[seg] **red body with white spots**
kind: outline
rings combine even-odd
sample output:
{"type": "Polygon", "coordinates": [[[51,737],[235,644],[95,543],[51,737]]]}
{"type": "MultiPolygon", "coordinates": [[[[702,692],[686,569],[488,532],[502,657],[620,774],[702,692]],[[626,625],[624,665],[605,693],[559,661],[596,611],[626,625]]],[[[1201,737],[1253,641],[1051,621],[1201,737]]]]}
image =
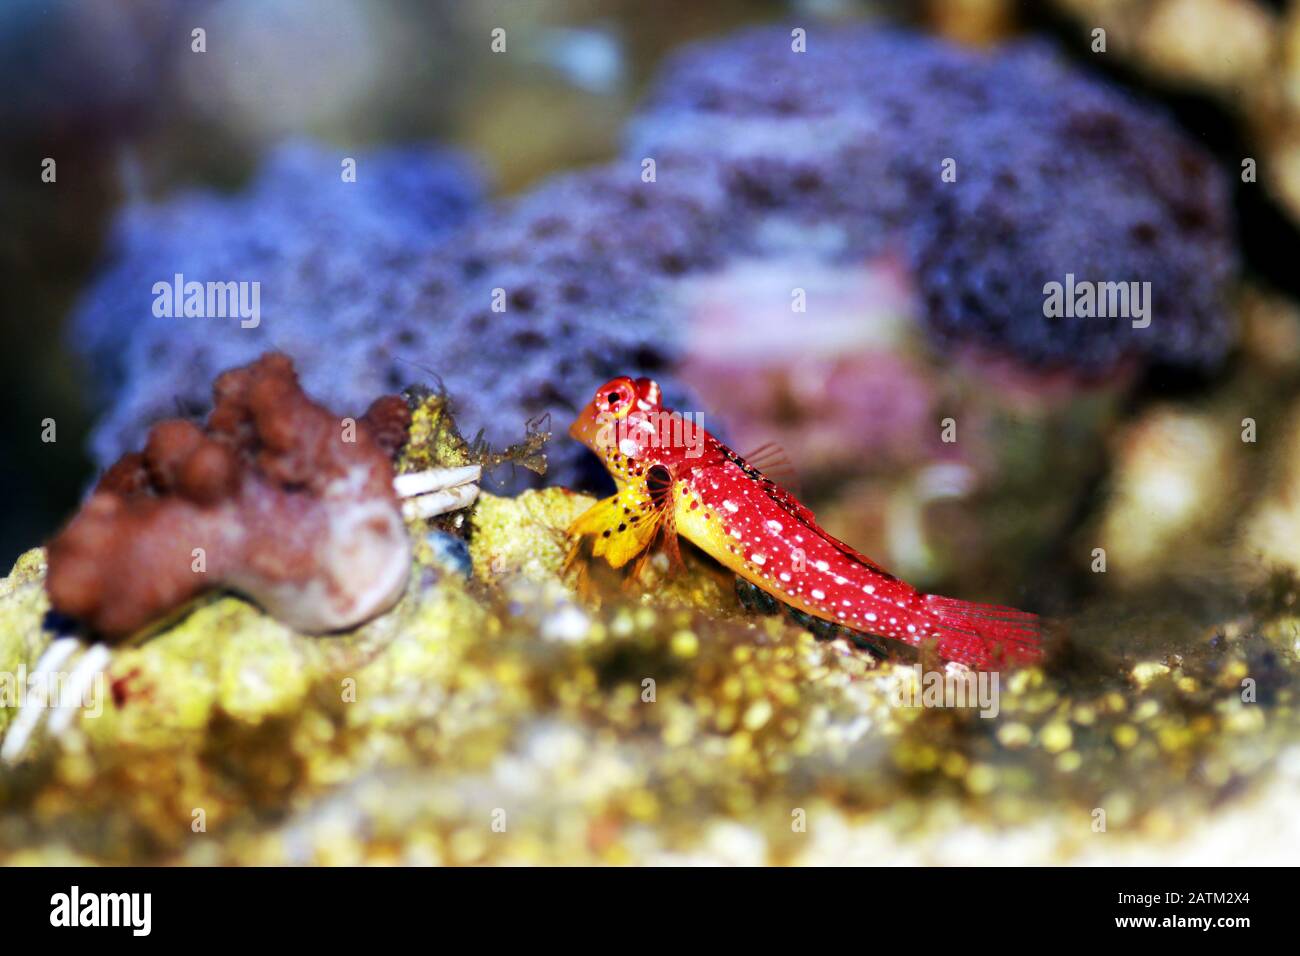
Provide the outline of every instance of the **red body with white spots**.
{"type": "Polygon", "coordinates": [[[619,488],[617,495],[598,504],[576,521],[572,533],[597,536],[596,552],[618,567],[650,547],[659,531],[668,535],[670,547],[678,533],[733,571],[785,604],[835,624],[916,646],[932,642],[942,658],[982,668],[1031,660],[1039,656],[1038,618],[1026,612],[921,593],[819,527],[810,509],[688,418],[660,406],[658,385],[647,379],[618,378],[603,386],[570,431],[601,456],[619,488]]]}

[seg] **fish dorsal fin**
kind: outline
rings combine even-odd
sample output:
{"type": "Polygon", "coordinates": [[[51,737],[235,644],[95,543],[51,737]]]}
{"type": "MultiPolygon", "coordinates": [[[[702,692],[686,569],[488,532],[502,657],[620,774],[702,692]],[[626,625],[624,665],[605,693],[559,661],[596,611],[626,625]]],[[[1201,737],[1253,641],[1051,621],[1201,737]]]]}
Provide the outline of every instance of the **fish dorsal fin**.
{"type": "MultiPolygon", "coordinates": [[[[728,447],[719,443],[717,450],[722,457],[737,466],[745,475],[758,484],[769,497],[778,504],[794,518],[817,532],[815,517],[812,511],[800,502],[794,494],[763,471],[751,461],[728,447]]],[[[772,444],[759,448],[760,454],[767,448],[778,448],[772,444]]]]}
{"type": "Polygon", "coordinates": [[[802,524],[819,534],[823,533],[817,525],[814,513],[788,490],[780,485],[773,482],[763,486],[766,494],[802,524]]]}
{"type": "Polygon", "coordinates": [[[813,512],[787,491],[778,485],[767,489],[768,494],[813,534],[830,544],[846,556],[877,573],[889,578],[895,577],[868,557],[826,531],[817,524],[813,512]]]}
{"type": "Polygon", "coordinates": [[[835,546],[840,552],[877,573],[891,579],[896,579],[896,577],[872,560],[846,543],[817,527],[816,531],[826,540],[835,546]]]}
{"type": "MultiPolygon", "coordinates": [[[[813,534],[829,543],[846,556],[875,572],[891,579],[895,577],[875,562],[843,541],[831,535],[819,526],[812,510],[796,498],[794,494],[774,481],[756,467],[752,462],[723,447],[724,455],[734,462],[751,477],[758,481],[767,495],[813,534]]],[[[759,449],[760,454],[771,454],[770,449],[774,449],[778,455],[785,456],[778,446],[768,444],[759,449]]]]}
{"type": "Polygon", "coordinates": [[[799,493],[799,483],[798,476],[792,461],[783,448],[775,442],[767,442],[743,456],[746,463],[753,468],[795,494],[799,493]]]}

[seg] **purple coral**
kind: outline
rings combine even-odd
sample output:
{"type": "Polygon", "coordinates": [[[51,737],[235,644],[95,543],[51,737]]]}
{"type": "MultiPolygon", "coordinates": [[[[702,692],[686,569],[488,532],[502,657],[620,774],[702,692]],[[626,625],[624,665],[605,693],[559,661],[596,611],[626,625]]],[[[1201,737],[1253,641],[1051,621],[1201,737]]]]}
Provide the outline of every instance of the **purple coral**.
{"type": "MultiPolygon", "coordinates": [[[[1209,158],[1169,123],[1118,92],[1063,66],[1038,45],[1019,45],[986,55],[905,33],[859,28],[813,31],[805,54],[792,53],[788,30],[764,28],[687,48],[671,60],[631,128],[623,158],[607,166],[555,178],[445,234],[472,202],[472,191],[456,163],[398,152],[367,161],[355,192],[337,184],[337,156],[306,152],[277,154],[248,192],[231,199],[192,195],[167,206],[128,211],[119,230],[120,263],[92,291],[75,327],[114,395],[94,440],[96,456],[106,462],[138,441],[150,421],[174,413],[177,397],[203,408],[199,382],[272,346],[294,356],[308,388],[333,405],[350,406],[435,371],[455,397],[463,426],[498,441],[517,438],[526,420],[548,413],[564,422],[594,384],[617,374],[651,374],[663,384],[669,404],[694,408],[677,374],[693,321],[689,291],[696,278],[754,262],[810,262],[853,270],[884,254],[902,262],[933,340],[941,346],[974,345],[1036,368],[1065,368],[1096,376],[1127,360],[1209,364],[1223,356],[1232,339],[1221,296],[1235,266],[1227,191],[1209,158]],[[148,285],[175,272],[265,281],[262,329],[149,317],[148,285]],[[1122,320],[1047,318],[1042,286],[1069,273],[1081,279],[1152,282],[1153,320],[1144,330],[1122,320]],[[957,159],[957,182],[941,181],[941,161],[957,159]],[[641,181],[643,157],[656,160],[655,182],[641,181]]],[[[574,482],[586,458],[560,442],[550,452],[554,480],[574,482]]]]}
{"type": "Polygon", "coordinates": [[[970,52],[906,33],[858,28],[812,37],[806,54],[792,53],[787,33],[765,28],[689,49],[670,62],[631,136],[635,153],[713,159],[742,207],[839,228],[833,254],[851,260],[902,243],[923,301],[925,325],[940,344],[974,344],[1005,353],[1032,367],[1066,367],[1095,375],[1130,357],[1206,366],[1221,359],[1232,341],[1223,292],[1236,267],[1227,184],[1209,156],[1164,119],[1117,91],[1066,67],[1039,43],[1018,44],[993,53],[970,52]],[[1044,316],[1044,285],[1071,273],[1080,281],[1150,281],[1153,322],[1141,330],[1122,320],[1044,316]],[[956,160],[956,182],[941,180],[941,162],[956,160]]]}
{"type": "MultiPolygon", "coordinates": [[[[92,437],[94,457],[105,464],[140,444],[150,423],[183,412],[198,414],[211,407],[207,384],[223,369],[247,364],[267,350],[280,350],[294,358],[306,389],[331,406],[356,407],[376,394],[394,391],[421,375],[413,366],[396,375],[388,332],[401,319],[410,327],[423,320],[433,334],[442,290],[436,249],[449,228],[462,222],[479,199],[481,187],[472,166],[455,155],[423,147],[358,153],[356,182],[342,181],[342,152],[294,142],[275,150],[250,186],[233,196],[194,191],[162,203],[128,205],[115,224],[109,267],[87,293],[71,327],[75,346],[87,359],[107,408],[92,437]],[[154,283],[172,283],[178,273],[187,281],[259,283],[260,322],[245,329],[238,318],[160,317],[154,314],[154,283]]],[[[398,349],[415,361],[430,354],[398,349]]]]}
{"type": "MultiPolygon", "coordinates": [[[[673,369],[683,346],[681,314],[671,306],[672,288],[684,275],[721,265],[729,251],[725,197],[709,180],[695,178],[657,185],[652,195],[640,182],[635,166],[596,169],[552,180],[528,196],[502,206],[468,226],[448,245],[447,260],[455,265],[460,282],[442,317],[442,347],[434,364],[454,397],[463,403],[464,422],[471,429],[484,428],[495,442],[516,438],[522,421],[551,413],[561,427],[577,412],[583,388],[628,370],[652,374],[673,369]],[[493,311],[494,294],[504,301],[504,311],[493,311]]],[[[547,450],[552,472],[567,481],[587,458],[578,447],[558,442],[547,450]]],[[[667,389],[674,400],[688,401],[670,373],[667,389]]]]}

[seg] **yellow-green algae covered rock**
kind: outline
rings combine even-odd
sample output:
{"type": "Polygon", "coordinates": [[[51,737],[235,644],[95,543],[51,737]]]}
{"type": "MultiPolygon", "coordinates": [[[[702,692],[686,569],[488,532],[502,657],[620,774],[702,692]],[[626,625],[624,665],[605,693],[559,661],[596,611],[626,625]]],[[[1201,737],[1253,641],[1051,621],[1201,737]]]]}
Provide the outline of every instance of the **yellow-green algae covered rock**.
{"type": "Polygon", "coordinates": [[[0,581],[0,675],[8,675],[8,679],[0,678],[0,691],[5,694],[4,706],[0,706],[0,732],[4,731],[15,715],[12,697],[19,690],[15,685],[19,672],[29,670],[48,642],[48,638],[42,631],[41,622],[49,606],[43,587],[45,564],[44,549],[31,549],[19,557],[8,577],[0,581]]]}
{"type": "MultiPolygon", "coordinates": [[[[61,739],[37,733],[24,763],[0,776],[0,862],[296,863],[1031,862],[1124,858],[1195,859],[1268,819],[1275,838],[1251,843],[1256,858],[1287,844],[1290,815],[1275,812],[1300,775],[1296,744],[1297,625],[1286,609],[1294,584],[1280,580],[1252,613],[1216,626],[1109,616],[1073,621],[1050,666],[1001,677],[995,717],[970,710],[900,707],[900,691],[918,679],[908,662],[879,666],[841,641],[820,643],[785,619],[742,614],[728,579],[688,550],[686,572],[675,577],[652,561],[639,584],[580,558],[562,575],[570,547],[563,528],[593,500],[558,488],[503,499],[486,493],[461,522],[474,568],[467,577],[447,555],[450,532],[411,526],[416,556],[407,593],[391,612],[352,633],[319,638],[295,634],[237,597],[211,598],[141,643],[112,652],[102,716],[83,715],[61,739]]],[[[0,664],[30,667],[47,642],[41,551],[32,551],[0,586],[0,664]]]]}
{"type": "Polygon", "coordinates": [[[526,491],[514,498],[502,498],[484,492],[477,502],[472,519],[475,531],[470,548],[476,575],[491,581],[507,574],[520,574],[532,580],[545,580],[557,577],[568,551],[569,542],[564,532],[568,525],[595,502],[595,498],[561,489],[551,489],[544,491],[526,491]]]}

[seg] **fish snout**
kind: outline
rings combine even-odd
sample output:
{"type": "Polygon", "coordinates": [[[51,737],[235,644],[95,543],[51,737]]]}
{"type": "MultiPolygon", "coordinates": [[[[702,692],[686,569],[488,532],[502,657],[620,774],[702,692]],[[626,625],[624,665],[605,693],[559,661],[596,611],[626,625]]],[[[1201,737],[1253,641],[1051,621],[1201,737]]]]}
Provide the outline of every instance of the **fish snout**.
{"type": "Polygon", "coordinates": [[[582,410],[569,428],[569,435],[594,451],[600,452],[602,432],[606,431],[605,425],[602,414],[594,401],[588,403],[582,410]]]}

